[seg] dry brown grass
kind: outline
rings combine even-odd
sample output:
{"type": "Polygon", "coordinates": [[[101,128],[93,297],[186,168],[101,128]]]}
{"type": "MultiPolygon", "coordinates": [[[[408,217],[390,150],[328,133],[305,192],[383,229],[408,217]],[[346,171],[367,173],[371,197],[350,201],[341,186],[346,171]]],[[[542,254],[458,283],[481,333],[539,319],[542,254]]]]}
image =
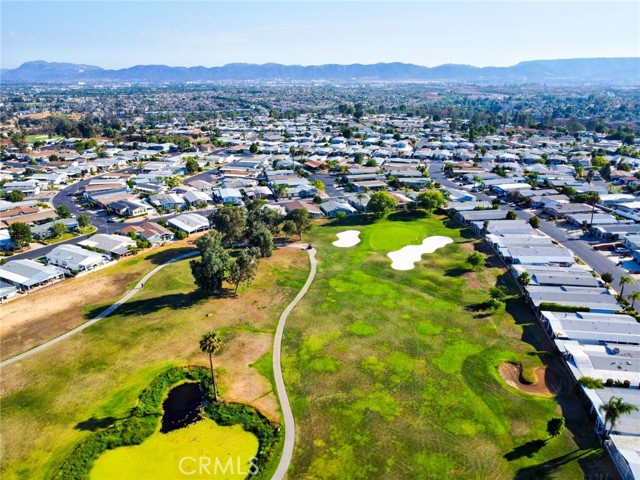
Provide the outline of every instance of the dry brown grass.
{"type": "Polygon", "coordinates": [[[87,307],[111,303],[127,292],[131,283],[138,280],[160,263],[185,252],[185,248],[190,248],[195,237],[142,253],[139,257],[127,258],[107,268],[51,285],[9,302],[1,307],[2,319],[0,323],[0,350],[2,359],[8,358],[58,336],[90,319],[85,317],[87,307]]]}

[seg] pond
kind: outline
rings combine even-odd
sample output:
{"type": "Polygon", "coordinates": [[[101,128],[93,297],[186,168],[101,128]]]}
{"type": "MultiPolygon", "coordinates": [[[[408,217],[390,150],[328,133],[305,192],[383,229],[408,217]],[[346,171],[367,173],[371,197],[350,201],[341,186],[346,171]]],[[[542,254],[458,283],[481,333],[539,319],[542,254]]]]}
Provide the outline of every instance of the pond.
{"type": "Polygon", "coordinates": [[[203,399],[203,393],[199,383],[188,382],[177,386],[171,389],[163,404],[164,415],[162,419],[161,432],[166,433],[188,426],[200,419],[200,409],[203,399]]]}

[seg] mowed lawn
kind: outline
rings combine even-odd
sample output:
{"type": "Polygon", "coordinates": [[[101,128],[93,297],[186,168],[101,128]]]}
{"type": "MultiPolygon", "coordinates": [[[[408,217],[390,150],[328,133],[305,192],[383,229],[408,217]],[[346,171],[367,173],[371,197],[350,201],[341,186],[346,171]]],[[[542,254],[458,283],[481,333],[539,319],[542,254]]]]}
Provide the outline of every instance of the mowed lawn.
{"type": "Polygon", "coordinates": [[[597,446],[592,438],[589,448],[580,451],[569,432],[542,445],[534,441],[547,439],[546,422],[561,411],[554,399],[527,395],[505,385],[496,369],[504,361],[521,362],[527,369],[542,364],[534,347],[523,341],[523,327],[508,312],[490,313],[478,306],[489,299],[488,290],[505,271],[494,259],[493,266],[472,272],[465,261],[468,254],[483,245],[467,234],[465,239],[457,228],[446,228],[439,217],[413,219],[399,214],[389,220],[360,224],[355,220],[315,227],[309,238],[318,249],[318,273],[313,286],[286,323],[284,360],[285,377],[296,420],[296,446],[290,478],[323,479],[344,479],[541,478],[531,467],[545,463],[550,475],[568,479],[584,477],[577,458],[584,462],[597,446]],[[423,257],[412,271],[393,271],[385,254],[433,235],[450,236],[455,242],[423,257]],[[354,228],[361,231],[361,244],[340,249],[332,245],[338,232],[354,228]]]}
{"type": "Polygon", "coordinates": [[[197,364],[208,365],[208,357],[198,350],[198,341],[204,332],[214,329],[220,333],[224,343],[216,359],[221,393],[224,399],[244,402],[255,406],[275,420],[280,415],[270,379],[261,374],[270,356],[276,321],[282,311],[298,292],[308,275],[308,256],[297,248],[277,249],[272,258],[262,260],[259,273],[253,285],[247,289],[241,288],[239,298],[203,298],[196,292],[187,259],[170,265],[146,282],[144,289],[111,316],[73,337],[57,344],[27,359],[2,368],[1,397],[2,419],[0,423],[2,468],[0,476],[5,480],[20,478],[51,478],[66,457],[81,439],[118,419],[126,418],[141,392],[158,373],[173,365],[197,364]]]}

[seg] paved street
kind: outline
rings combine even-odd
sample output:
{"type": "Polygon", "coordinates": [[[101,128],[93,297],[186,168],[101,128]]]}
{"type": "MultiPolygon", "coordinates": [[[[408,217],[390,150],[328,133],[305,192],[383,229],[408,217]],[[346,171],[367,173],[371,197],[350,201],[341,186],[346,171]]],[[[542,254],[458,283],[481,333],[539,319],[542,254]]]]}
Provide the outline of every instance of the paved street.
{"type": "MultiPolygon", "coordinates": [[[[547,234],[563,246],[569,249],[598,273],[601,275],[606,272],[610,272],[613,276],[612,286],[617,290],[620,279],[623,275],[629,275],[628,271],[618,266],[607,257],[594,250],[591,245],[580,237],[576,237],[571,235],[564,229],[558,227],[552,222],[541,219],[541,225],[540,230],[547,234]]],[[[442,171],[443,164],[433,163],[430,172],[432,179],[440,183],[444,186],[458,189],[463,188],[445,177],[442,171]]],[[[507,205],[501,204],[499,209],[506,210],[514,210],[520,219],[528,220],[533,214],[521,209],[516,209],[507,205]]],[[[493,198],[479,192],[474,192],[474,194],[479,200],[483,200],[491,202],[493,198]]],[[[633,285],[629,285],[625,287],[627,294],[639,287],[638,282],[634,280],[633,285]]]]}

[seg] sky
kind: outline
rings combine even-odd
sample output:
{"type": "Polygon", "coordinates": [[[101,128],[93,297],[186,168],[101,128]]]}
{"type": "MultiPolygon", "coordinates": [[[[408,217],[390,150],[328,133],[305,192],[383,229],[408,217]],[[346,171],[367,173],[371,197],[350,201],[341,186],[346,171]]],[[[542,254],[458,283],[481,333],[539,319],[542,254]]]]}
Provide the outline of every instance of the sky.
{"type": "Polygon", "coordinates": [[[404,62],[427,66],[456,63],[478,66],[509,66],[525,60],[600,57],[640,57],[640,1],[575,0],[567,1],[536,0],[468,1],[368,1],[364,0],[335,2],[321,0],[271,1],[226,1],[164,2],[145,0],[119,2],[91,0],[80,2],[0,0],[0,67],[15,68],[27,61],[38,60],[89,64],[109,68],[120,68],[143,64],[164,64],[174,66],[218,66],[230,63],[277,63],[306,65],[393,62],[404,62]]]}

